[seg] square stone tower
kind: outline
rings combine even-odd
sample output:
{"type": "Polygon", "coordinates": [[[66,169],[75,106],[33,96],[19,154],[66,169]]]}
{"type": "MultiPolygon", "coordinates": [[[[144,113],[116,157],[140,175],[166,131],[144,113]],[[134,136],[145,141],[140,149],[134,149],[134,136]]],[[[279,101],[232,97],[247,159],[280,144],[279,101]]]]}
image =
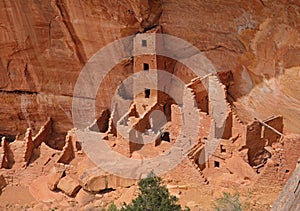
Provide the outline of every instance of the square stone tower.
{"type": "Polygon", "coordinates": [[[133,83],[133,89],[135,94],[134,98],[134,102],[136,103],[138,113],[142,113],[147,110],[150,106],[159,103],[159,91],[158,93],[159,75],[157,70],[163,70],[163,58],[157,55],[157,51],[160,51],[163,46],[160,36],[156,36],[156,32],[160,32],[160,28],[155,29],[157,30],[146,33],[137,34],[134,39],[133,46],[133,53],[134,57],[133,60],[133,74],[143,71],[142,73],[144,77],[135,77],[133,83]]]}

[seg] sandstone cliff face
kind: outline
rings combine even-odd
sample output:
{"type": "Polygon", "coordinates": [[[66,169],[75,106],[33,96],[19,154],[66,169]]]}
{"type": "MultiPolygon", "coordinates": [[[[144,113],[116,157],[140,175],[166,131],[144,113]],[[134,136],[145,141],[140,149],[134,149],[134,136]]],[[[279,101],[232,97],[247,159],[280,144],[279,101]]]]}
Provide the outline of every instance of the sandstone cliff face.
{"type": "Polygon", "coordinates": [[[267,1],[263,0],[245,1],[180,1],[168,0],[163,2],[163,11],[160,21],[164,32],[180,37],[192,43],[204,52],[214,65],[218,71],[233,71],[234,85],[229,88],[229,92],[236,102],[238,113],[244,121],[249,121],[256,117],[265,118],[269,115],[284,115],[286,128],[290,132],[300,132],[295,126],[298,122],[299,108],[299,68],[300,41],[299,36],[300,21],[299,17],[300,5],[299,1],[267,1]]]}
{"type": "MultiPolygon", "coordinates": [[[[0,16],[0,75],[1,103],[2,107],[0,113],[1,120],[7,122],[0,125],[0,133],[11,134],[24,133],[28,126],[37,128],[51,115],[54,120],[54,130],[58,133],[64,133],[72,127],[71,118],[71,105],[74,86],[81,69],[88,59],[102,47],[116,39],[141,31],[157,22],[162,10],[159,1],[96,1],[69,1],[55,0],[38,2],[34,1],[4,1],[0,2],[1,11],[0,16]]],[[[112,84],[113,80],[108,77],[106,84],[112,84]]],[[[102,99],[110,99],[108,92],[102,99]]],[[[122,69],[127,65],[121,64],[122,69]]],[[[108,85],[106,89],[111,90],[108,85]]]]}
{"type": "MultiPolygon", "coordinates": [[[[177,36],[190,42],[203,51],[215,66],[218,71],[232,71],[235,83],[229,90],[231,95],[238,103],[240,114],[246,119],[251,119],[255,114],[245,114],[251,100],[254,110],[263,113],[268,104],[261,105],[265,98],[255,98],[260,92],[276,100],[285,97],[296,101],[281,105],[291,107],[292,103],[300,106],[297,98],[300,88],[295,91],[289,85],[290,80],[299,85],[299,74],[294,75],[295,71],[299,73],[300,64],[299,60],[300,52],[299,32],[300,26],[300,3],[296,0],[290,0],[216,1],[190,0],[186,1],[172,0],[114,0],[110,1],[100,0],[96,1],[62,0],[32,1],[15,1],[1,0],[0,5],[1,9],[0,16],[0,117],[2,121],[0,125],[0,133],[11,134],[24,133],[27,127],[39,128],[49,116],[53,117],[54,125],[54,131],[59,134],[64,133],[72,127],[71,106],[74,85],[82,67],[97,51],[107,44],[119,38],[141,32],[157,24],[161,25],[164,33],[177,36]],[[254,92],[255,88],[273,78],[280,82],[283,92],[274,91],[278,86],[270,87],[269,91],[254,92]]],[[[116,74],[109,75],[102,87],[108,92],[100,94],[98,106],[100,110],[110,103],[111,89],[119,84],[121,80],[131,74],[131,62],[124,62],[115,68],[116,74]],[[124,70],[120,76],[119,70],[124,70]]],[[[287,129],[295,132],[296,117],[299,108],[281,109],[275,109],[275,102],[271,105],[276,114],[287,115],[288,121],[287,129]]]]}

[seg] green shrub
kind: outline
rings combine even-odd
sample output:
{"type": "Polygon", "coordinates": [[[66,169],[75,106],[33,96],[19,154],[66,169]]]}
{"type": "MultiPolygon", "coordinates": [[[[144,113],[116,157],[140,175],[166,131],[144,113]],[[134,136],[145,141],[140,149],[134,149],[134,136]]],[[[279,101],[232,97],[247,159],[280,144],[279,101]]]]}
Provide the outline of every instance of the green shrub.
{"type": "MultiPolygon", "coordinates": [[[[130,204],[124,204],[120,211],[189,211],[189,208],[183,209],[177,204],[178,198],[174,196],[170,195],[169,190],[163,185],[161,177],[156,176],[152,171],[146,178],[139,181],[138,184],[140,191],[140,193],[137,198],[133,200],[130,204]]],[[[118,210],[116,209],[112,209],[112,211],[118,210]]]]}

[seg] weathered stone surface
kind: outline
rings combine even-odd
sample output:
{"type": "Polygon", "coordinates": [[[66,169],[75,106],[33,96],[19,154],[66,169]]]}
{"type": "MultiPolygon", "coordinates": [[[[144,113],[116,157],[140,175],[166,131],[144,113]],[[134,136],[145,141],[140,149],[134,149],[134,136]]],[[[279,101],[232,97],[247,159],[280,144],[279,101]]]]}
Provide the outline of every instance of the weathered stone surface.
{"type": "Polygon", "coordinates": [[[25,146],[24,160],[27,166],[28,164],[29,163],[33,153],[34,147],[35,149],[34,143],[32,137],[32,132],[31,128],[28,128],[27,130],[24,138],[25,146]]]}
{"type": "Polygon", "coordinates": [[[2,172],[0,175],[0,190],[2,190],[7,184],[7,183],[3,174],[2,172]]]}
{"type": "Polygon", "coordinates": [[[87,204],[94,200],[95,199],[95,195],[91,193],[86,191],[83,189],[81,189],[77,194],[75,198],[75,199],[78,203],[78,204],[82,206],[87,204]]]}
{"type": "Polygon", "coordinates": [[[124,189],[124,194],[120,195],[122,196],[114,202],[118,207],[121,207],[124,203],[128,204],[132,203],[131,202],[136,196],[138,192],[137,190],[138,190],[137,186],[131,186],[131,187],[124,189]]]}
{"type": "Polygon", "coordinates": [[[47,143],[47,142],[51,135],[52,131],[52,120],[51,118],[47,118],[49,119],[43,124],[45,125],[42,125],[39,131],[34,137],[33,139],[35,148],[39,146],[43,142],[47,143]]]}
{"type": "Polygon", "coordinates": [[[226,160],[226,167],[227,167],[229,171],[243,179],[251,180],[255,179],[256,175],[256,174],[253,168],[240,157],[238,156],[234,156],[231,158],[226,160]]]}
{"type": "Polygon", "coordinates": [[[70,176],[66,175],[68,176],[63,177],[59,182],[57,186],[57,188],[61,190],[69,196],[75,196],[80,189],[81,187],[78,181],[74,179],[70,176]]]}
{"type": "Polygon", "coordinates": [[[73,144],[71,131],[69,131],[66,137],[65,141],[65,145],[62,150],[61,155],[58,161],[58,163],[68,164],[75,156],[75,152],[73,144]]]}
{"type": "Polygon", "coordinates": [[[115,188],[118,188],[129,187],[137,182],[133,179],[123,178],[120,177],[112,174],[108,174],[107,176],[106,174],[107,188],[117,189],[115,188]]]}
{"type": "MultiPolygon", "coordinates": [[[[161,12],[161,1],[112,1],[87,2],[58,0],[60,1],[34,2],[1,2],[0,6],[3,10],[0,15],[1,22],[0,37],[1,52],[0,73],[0,89],[5,91],[1,97],[2,111],[12,110],[18,112],[8,112],[0,114],[1,119],[12,119],[19,120],[19,124],[10,123],[6,125],[0,124],[0,130],[16,133],[16,128],[21,129],[24,134],[29,121],[36,126],[41,126],[48,116],[52,116],[54,121],[54,131],[62,134],[71,128],[70,114],[71,108],[70,98],[73,94],[73,88],[82,67],[92,55],[108,43],[124,36],[134,34],[140,30],[158,23],[161,12]],[[21,7],[23,11],[21,15],[18,11],[21,7]],[[45,99],[49,100],[46,104],[45,99]],[[40,116],[35,115],[37,112],[40,116]],[[15,101],[15,103],[8,102],[15,101]]],[[[114,74],[108,77],[102,88],[109,92],[104,94],[110,96],[114,92],[111,88],[117,78],[122,78],[123,74],[114,74]]],[[[127,64],[123,64],[118,69],[123,68],[127,64]]],[[[106,101],[102,104],[107,105],[106,101]]]]}
{"type": "Polygon", "coordinates": [[[119,187],[128,187],[136,183],[136,180],[132,179],[122,178],[115,175],[109,174],[100,169],[96,168],[85,171],[82,175],[81,174],[80,183],[85,190],[93,192],[98,192],[102,190],[108,189],[110,188],[115,189],[119,187]]]}
{"type": "Polygon", "coordinates": [[[287,182],[283,189],[278,198],[272,207],[271,211],[275,211],[294,210],[299,210],[300,208],[300,202],[299,204],[300,196],[300,189],[299,185],[300,177],[300,167],[298,166],[291,177],[287,182]]]}
{"type": "Polygon", "coordinates": [[[48,182],[47,180],[48,187],[50,190],[54,190],[56,189],[60,179],[62,178],[65,172],[66,168],[65,169],[64,165],[57,165],[52,168],[47,176],[48,182]]]}
{"type": "Polygon", "coordinates": [[[47,177],[43,175],[32,181],[32,182],[29,187],[29,190],[32,195],[37,201],[49,203],[53,202],[56,200],[62,200],[64,194],[60,193],[61,194],[58,194],[49,190],[47,186],[48,179],[47,177]]]}
{"type": "Polygon", "coordinates": [[[5,137],[2,137],[1,144],[2,145],[0,153],[0,168],[7,168],[7,169],[11,168],[14,162],[14,158],[13,153],[10,148],[9,142],[7,141],[5,137]]]}
{"type": "MultiPolygon", "coordinates": [[[[0,26],[0,130],[1,134],[23,135],[29,126],[35,135],[50,115],[53,117],[54,143],[58,143],[59,139],[63,140],[65,133],[73,127],[71,114],[73,89],[82,67],[97,51],[116,39],[148,30],[159,24],[164,33],[180,37],[190,42],[199,49],[211,60],[217,71],[232,71],[234,82],[226,84],[230,95],[235,102],[237,112],[243,121],[252,121],[254,117],[262,119],[275,114],[283,115],[287,130],[300,132],[299,125],[300,110],[298,105],[300,93],[299,31],[300,27],[299,10],[300,6],[299,1],[274,0],[246,1],[213,1],[191,0],[184,1],[172,0],[146,0],[140,1],[118,0],[106,1],[55,0],[51,1],[0,1],[0,26]]],[[[132,60],[127,58],[109,72],[100,86],[96,101],[97,119],[110,103],[116,87],[132,73],[132,60]]],[[[273,158],[268,164],[264,175],[274,175],[278,172],[286,172],[283,177],[287,178],[296,164],[294,158],[299,156],[299,144],[285,139],[283,149],[282,158],[273,158]],[[283,164],[276,168],[280,159],[283,164]]],[[[240,144],[244,159],[256,160],[256,151],[264,147],[265,143],[248,140],[245,148],[240,144]]],[[[195,76],[181,64],[173,60],[174,74],[187,83],[195,76]]],[[[116,178],[105,175],[99,179],[99,187],[117,187],[119,182],[116,178]]],[[[8,168],[12,167],[13,159],[8,156],[9,144],[4,142],[1,166],[8,168]]],[[[38,165],[46,165],[45,169],[49,168],[47,159],[36,157],[38,165]]],[[[204,92],[196,96],[196,101],[205,103],[204,92]]],[[[249,134],[258,141],[262,134],[257,132],[249,134]]],[[[69,163],[73,149],[63,162],[69,163]]],[[[172,120],[180,117],[179,111],[172,115],[172,120]]],[[[29,160],[31,150],[27,151],[25,160],[29,160]]],[[[62,149],[63,145],[52,144],[58,148],[62,149]]],[[[252,173],[242,172],[241,177],[252,173]]],[[[264,183],[268,183],[269,178],[265,177],[264,183]]],[[[225,138],[229,138],[232,133],[228,133],[225,138]]],[[[92,98],[88,103],[95,103],[92,98]]],[[[65,149],[70,149],[68,142],[65,149]]],[[[239,139],[244,140],[242,133],[239,139]]],[[[205,105],[201,110],[207,110],[205,105]]],[[[40,154],[37,148],[35,154],[40,154]]],[[[113,58],[112,54],[107,58],[113,58]]]]}
{"type": "MultiPolygon", "coordinates": [[[[20,129],[25,133],[28,121],[40,127],[49,116],[53,116],[54,123],[54,131],[62,133],[71,128],[70,113],[71,108],[70,97],[73,93],[73,88],[81,68],[91,56],[108,43],[127,35],[132,35],[149,27],[160,24],[164,33],[174,35],[189,41],[204,52],[212,61],[218,71],[232,70],[235,83],[230,92],[235,98],[248,92],[263,80],[261,76],[273,77],[279,72],[281,67],[287,73],[300,65],[297,59],[299,52],[299,41],[298,30],[300,25],[297,13],[298,2],[277,1],[262,3],[260,1],[235,3],[229,2],[204,2],[199,0],[178,2],[174,0],[160,1],[102,1],[94,2],[64,1],[42,2],[1,2],[1,7],[3,11],[0,15],[1,22],[0,37],[1,50],[0,75],[0,89],[4,91],[1,95],[1,111],[13,111],[0,114],[1,119],[18,119],[19,123],[0,124],[0,129],[9,132],[14,132],[20,129]],[[52,101],[50,106],[45,99],[52,101]],[[22,15],[17,11],[23,10],[22,15]]],[[[114,72],[107,79],[102,89],[109,92],[107,96],[111,96],[111,85],[122,78],[114,72]]],[[[194,78],[180,67],[174,73],[185,78],[194,78]]],[[[109,102],[109,98],[103,97],[104,101],[105,106],[109,102]]],[[[289,122],[296,122],[289,114],[289,122]]],[[[288,87],[288,80],[283,81],[284,85],[288,87]]],[[[289,94],[296,92],[288,88],[289,94]]],[[[294,78],[296,86],[299,78],[294,78]]],[[[123,73],[125,77],[130,71],[123,73]]],[[[289,123],[290,128],[296,128],[289,123]]],[[[292,94],[295,98],[300,95],[292,94]]],[[[262,101],[258,99],[256,104],[262,101]]],[[[121,67],[128,65],[124,63],[121,67]]],[[[282,112],[287,113],[287,109],[282,112]]]]}

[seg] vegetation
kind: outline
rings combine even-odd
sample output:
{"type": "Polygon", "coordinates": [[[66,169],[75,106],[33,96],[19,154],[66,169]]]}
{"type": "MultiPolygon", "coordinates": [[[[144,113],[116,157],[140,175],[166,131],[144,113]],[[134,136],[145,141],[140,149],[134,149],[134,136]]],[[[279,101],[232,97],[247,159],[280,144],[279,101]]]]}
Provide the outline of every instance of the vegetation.
{"type": "MultiPolygon", "coordinates": [[[[235,193],[232,194],[224,191],[222,197],[216,199],[216,202],[213,204],[214,208],[215,211],[241,211],[247,209],[249,205],[246,201],[244,202],[241,201],[239,192],[236,189],[235,193]]],[[[250,197],[251,193],[249,191],[247,198],[247,199],[250,197]]]]}
{"type": "Polygon", "coordinates": [[[178,198],[174,196],[170,195],[168,189],[163,185],[161,177],[156,176],[152,171],[146,178],[139,181],[138,184],[140,191],[140,193],[137,198],[133,200],[130,204],[124,204],[121,209],[117,209],[117,207],[113,204],[109,207],[108,211],[189,211],[189,208],[182,209],[180,205],[177,204],[178,198]]]}
{"type": "Polygon", "coordinates": [[[214,209],[217,211],[241,211],[242,209],[242,207],[240,199],[240,195],[237,191],[233,194],[225,192],[224,191],[222,197],[216,199],[216,201],[214,204],[214,209]]]}

